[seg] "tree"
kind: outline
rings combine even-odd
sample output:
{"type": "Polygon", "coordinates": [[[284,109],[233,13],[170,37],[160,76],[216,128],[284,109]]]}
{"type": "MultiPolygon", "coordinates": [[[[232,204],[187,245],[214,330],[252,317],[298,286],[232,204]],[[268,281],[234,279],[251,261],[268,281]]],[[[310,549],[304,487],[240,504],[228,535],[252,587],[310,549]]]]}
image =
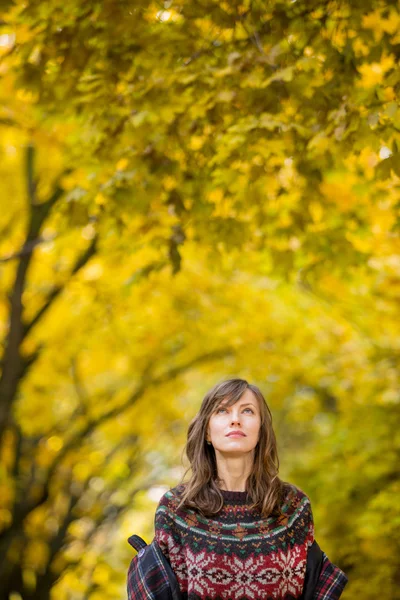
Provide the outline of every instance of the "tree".
{"type": "MultiPolygon", "coordinates": [[[[283,446],[285,471],[315,497],[317,522],[333,555],[351,576],[350,595],[398,597],[398,525],[391,515],[392,500],[398,487],[398,330],[396,318],[399,294],[398,249],[399,122],[398,93],[398,8],[395,2],[244,2],[232,5],[210,1],[140,4],[120,1],[59,4],[55,1],[7,4],[1,23],[3,43],[1,108],[3,197],[14,196],[1,217],[2,326],[4,345],[2,360],[3,488],[3,590],[48,598],[51,588],[66,596],[68,586],[75,590],[95,566],[78,555],[94,546],[94,536],[121,516],[138,490],[152,484],[145,477],[155,456],[145,444],[156,422],[163,430],[155,454],[164,466],[179,459],[172,448],[165,456],[170,422],[183,444],[183,424],[196,406],[194,391],[229,373],[249,376],[269,392],[283,446]],[[191,398],[190,409],[174,402],[177,394],[191,398]],[[22,155],[26,162],[24,179],[20,177],[22,155]],[[115,501],[115,487],[125,490],[115,501]],[[147,401],[145,414],[135,411],[147,401]]],[[[85,597],[117,597],[118,568],[103,560],[111,581],[94,574],[95,587],[81,588],[85,597]]]]}

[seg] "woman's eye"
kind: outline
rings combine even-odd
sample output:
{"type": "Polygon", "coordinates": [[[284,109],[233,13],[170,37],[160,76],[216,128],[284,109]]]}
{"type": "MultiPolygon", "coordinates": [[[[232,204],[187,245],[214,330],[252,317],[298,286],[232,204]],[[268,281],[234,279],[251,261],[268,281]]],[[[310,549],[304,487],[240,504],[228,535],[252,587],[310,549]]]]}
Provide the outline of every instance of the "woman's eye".
{"type": "MultiPolygon", "coordinates": [[[[254,414],[254,411],[250,408],[246,408],[242,410],[244,411],[242,412],[246,411],[250,411],[251,414],[254,414]]],[[[217,414],[221,412],[221,411],[225,411],[228,409],[224,408],[220,408],[216,410],[217,414]]]]}

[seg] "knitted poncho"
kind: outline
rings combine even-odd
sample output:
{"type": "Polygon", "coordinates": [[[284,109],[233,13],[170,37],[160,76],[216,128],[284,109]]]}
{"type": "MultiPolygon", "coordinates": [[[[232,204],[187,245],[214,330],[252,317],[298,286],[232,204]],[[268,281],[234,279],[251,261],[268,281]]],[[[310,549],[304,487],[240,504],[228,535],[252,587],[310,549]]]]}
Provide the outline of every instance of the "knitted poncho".
{"type": "Polygon", "coordinates": [[[207,518],[192,509],[176,509],[183,486],[178,486],[168,491],[160,500],[155,517],[155,537],[176,574],[183,597],[189,600],[262,600],[288,600],[300,598],[303,590],[308,548],[314,540],[313,522],[310,502],[306,494],[292,484],[285,484],[282,517],[261,518],[261,513],[249,507],[251,503],[246,492],[221,491],[224,499],[223,508],[212,518],[207,518]]]}

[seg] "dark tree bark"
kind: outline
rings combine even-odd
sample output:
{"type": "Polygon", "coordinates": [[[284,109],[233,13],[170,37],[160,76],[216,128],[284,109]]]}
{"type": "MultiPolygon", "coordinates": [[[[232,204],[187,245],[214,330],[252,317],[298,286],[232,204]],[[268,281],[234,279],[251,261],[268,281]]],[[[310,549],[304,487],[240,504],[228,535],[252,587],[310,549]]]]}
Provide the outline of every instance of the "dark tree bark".
{"type": "MultiPolygon", "coordinates": [[[[28,203],[30,212],[25,241],[20,251],[14,255],[18,262],[15,280],[9,299],[10,314],[8,333],[4,343],[5,348],[2,363],[2,370],[0,378],[0,442],[8,426],[12,426],[12,407],[17,395],[19,384],[26,372],[36,359],[39,354],[35,353],[29,356],[23,356],[21,352],[22,343],[32,328],[40,321],[62,292],[65,286],[58,286],[51,292],[38,312],[29,323],[25,323],[24,316],[23,295],[26,285],[28,271],[32,261],[35,249],[41,239],[40,233],[51,210],[63,194],[63,190],[57,183],[51,196],[46,202],[38,203],[36,196],[36,183],[34,179],[34,146],[28,146],[26,156],[26,168],[28,203]]],[[[70,276],[78,273],[96,252],[97,237],[95,237],[85,252],[78,257],[70,276]]]]}

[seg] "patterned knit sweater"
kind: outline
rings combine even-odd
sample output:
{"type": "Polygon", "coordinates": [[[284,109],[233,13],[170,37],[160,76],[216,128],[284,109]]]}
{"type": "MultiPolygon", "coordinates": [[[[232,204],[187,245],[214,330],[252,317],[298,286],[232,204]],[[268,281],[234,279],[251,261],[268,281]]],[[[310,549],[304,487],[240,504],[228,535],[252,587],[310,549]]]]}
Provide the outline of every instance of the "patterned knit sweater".
{"type": "Polygon", "coordinates": [[[178,486],[168,491],[160,500],[155,517],[155,537],[165,555],[168,559],[177,577],[184,599],[193,600],[291,600],[300,598],[303,590],[308,548],[314,540],[313,518],[309,499],[302,491],[293,485],[286,485],[281,517],[262,518],[259,512],[251,508],[246,492],[221,491],[224,499],[223,508],[212,518],[207,518],[192,509],[176,509],[183,486],[178,486]]]}

